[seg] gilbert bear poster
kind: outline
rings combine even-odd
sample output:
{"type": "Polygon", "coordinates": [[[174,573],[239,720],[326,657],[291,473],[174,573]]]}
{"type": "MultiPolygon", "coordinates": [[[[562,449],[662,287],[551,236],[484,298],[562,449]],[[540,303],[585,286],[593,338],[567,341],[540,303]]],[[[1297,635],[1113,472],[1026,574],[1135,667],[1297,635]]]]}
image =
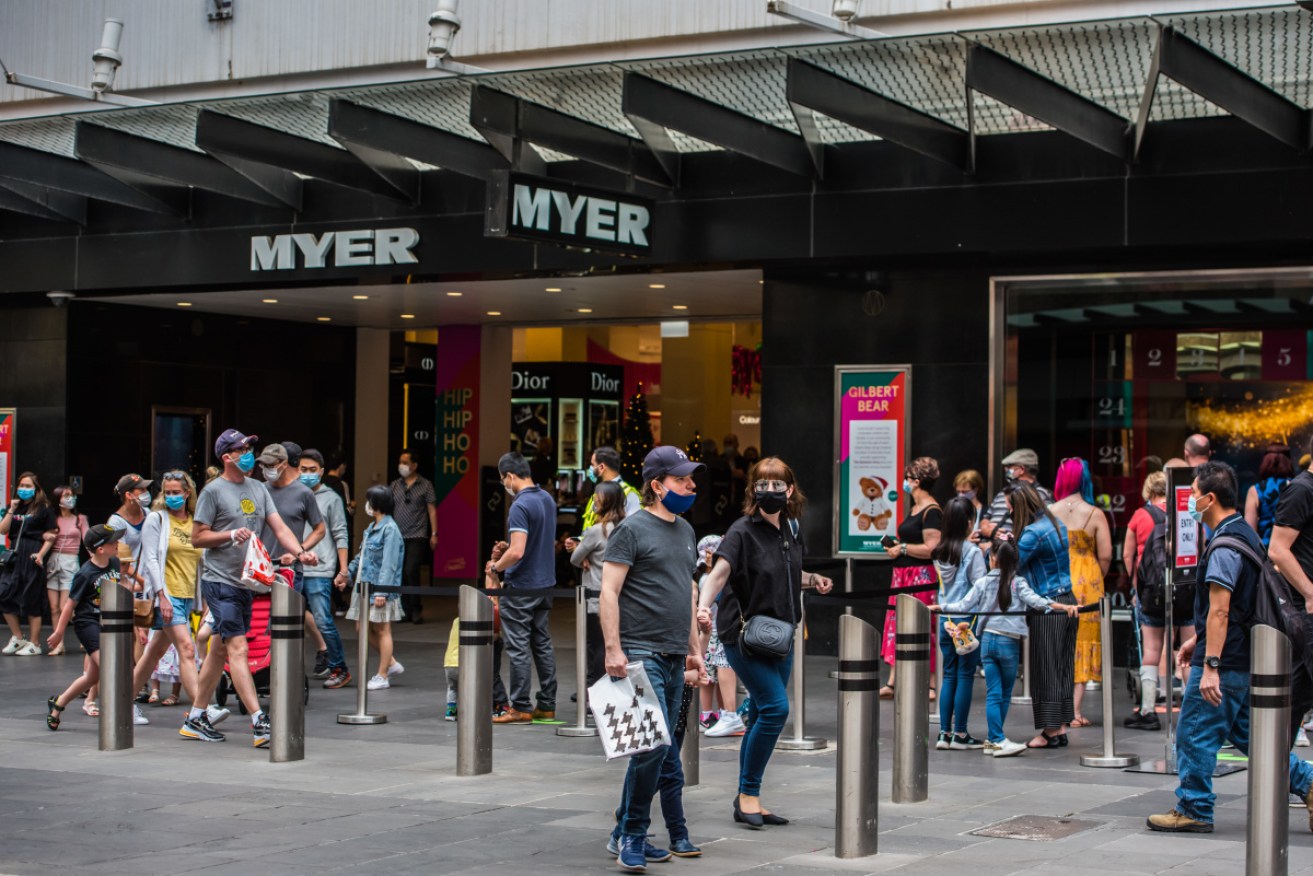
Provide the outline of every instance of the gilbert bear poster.
{"type": "Polygon", "coordinates": [[[838,476],[835,493],[838,509],[836,532],[836,555],[879,556],[885,553],[881,539],[895,535],[904,510],[900,495],[906,448],[906,412],[909,408],[910,366],[842,366],[836,369],[838,476]]]}

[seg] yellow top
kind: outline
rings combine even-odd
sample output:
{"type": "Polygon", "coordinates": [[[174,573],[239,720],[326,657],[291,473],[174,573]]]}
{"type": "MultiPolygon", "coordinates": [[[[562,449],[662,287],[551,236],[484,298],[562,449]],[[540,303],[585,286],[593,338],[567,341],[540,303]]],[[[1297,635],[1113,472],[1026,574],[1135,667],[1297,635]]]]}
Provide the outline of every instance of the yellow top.
{"type": "Polygon", "coordinates": [[[453,620],[443,664],[445,668],[457,668],[459,664],[459,617],[453,620]]]}
{"type": "Polygon", "coordinates": [[[170,528],[168,549],[165,561],[165,585],[168,595],[177,598],[196,598],[196,569],[203,552],[193,546],[191,539],[194,521],[190,516],[181,522],[171,514],[167,514],[166,519],[170,528]]]}

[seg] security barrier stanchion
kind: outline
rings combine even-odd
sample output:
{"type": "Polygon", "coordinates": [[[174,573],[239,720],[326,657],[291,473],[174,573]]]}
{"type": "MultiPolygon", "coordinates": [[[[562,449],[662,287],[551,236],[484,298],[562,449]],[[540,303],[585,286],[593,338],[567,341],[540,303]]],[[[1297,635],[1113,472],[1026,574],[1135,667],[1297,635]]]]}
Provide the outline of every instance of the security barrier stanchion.
{"type": "Polygon", "coordinates": [[[1115,753],[1113,701],[1112,663],[1111,599],[1106,595],[1100,598],[1099,607],[1101,646],[1102,654],[1101,689],[1103,716],[1103,748],[1101,754],[1081,756],[1081,766],[1100,768],[1124,768],[1137,765],[1141,759],[1136,755],[1115,753]]]}
{"type": "MultiPolygon", "coordinates": [[[[935,669],[933,675],[933,688],[936,693],[936,703],[943,694],[943,677],[944,663],[943,656],[938,647],[942,617],[931,615],[931,631],[930,644],[931,650],[935,657],[935,669]]],[[[929,722],[938,725],[940,721],[938,708],[929,709],[929,722]]],[[[946,732],[946,728],[941,727],[940,730],[946,732]]]]}
{"type": "Polygon", "coordinates": [[[795,631],[791,685],[791,712],[792,736],[782,736],[778,739],[775,747],[780,750],[791,751],[812,751],[826,748],[827,740],[820,737],[807,737],[805,732],[805,604],[795,631]]]}
{"type": "Polygon", "coordinates": [[[270,761],[276,763],[304,760],[306,680],[304,662],[304,628],[305,602],[302,595],[279,579],[271,593],[270,635],[271,639],[270,715],[271,727],[270,761]]]}
{"type": "Polygon", "coordinates": [[[1023,678],[1023,692],[1021,696],[1011,696],[1011,705],[1028,706],[1034,704],[1031,695],[1031,638],[1027,635],[1023,640],[1022,654],[1023,662],[1022,668],[1023,678]]]}
{"type": "Polygon", "coordinates": [[[99,751],[112,751],[130,749],[134,746],[133,699],[135,693],[132,689],[133,595],[132,591],[118,584],[107,584],[102,589],[101,600],[100,698],[99,751]]]}
{"type": "Polygon", "coordinates": [[[931,614],[926,604],[910,595],[901,594],[896,597],[896,615],[895,662],[897,681],[895,688],[895,713],[892,800],[897,803],[921,802],[928,798],[928,705],[931,614]]]}
{"type": "MultiPolygon", "coordinates": [[[[844,576],[842,592],[844,596],[851,596],[853,589],[853,562],[852,558],[846,558],[844,568],[844,576]]],[[[852,605],[845,605],[843,609],[843,615],[853,615],[853,609],[852,605]]],[[[832,670],[828,673],[828,677],[832,679],[836,679],[840,676],[837,670],[832,670]]]]}
{"type": "Polygon", "coordinates": [[[1251,630],[1250,736],[1246,849],[1246,876],[1286,876],[1288,869],[1288,804],[1291,692],[1291,645],[1284,634],[1267,625],[1256,625],[1251,630]]]}
{"type": "Polygon", "coordinates": [[[700,740],[698,714],[699,709],[698,692],[695,688],[692,694],[693,700],[684,714],[683,741],[680,752],[681,764],[685,786],[697,786],[700,782],[700,740]]]}
{"type": "Polygon", "coordinates": [[[846,615],[839,617],[838,722],[836,780],[835,855],[839,858],[856,858],[876,854],[878,845],[878,765],[877,748],[879,717],[877,689],[879,685],[878,637],[875,628],[855,616],[846,615]]]}
{"type": "Polygon", "coordinates": [[[576,652],[576,680],[577,720],[575,726],[561,726],[556,729],[557,736],[572,737],[590,737],[598,735],[596,728],[587,726],[587,683],[586,679],[587,657],[586,627],[587,621],[587,590],[582,585],[576,588],[575,632],[576,652]]]}
{"type": "Polygon", "coordinates": [[[462,585],[459,598],[459,616],[460,620],[457,707],[457,776],[487,775],[492,769],[492,695],[494,615],[492,600],[472,587],[462,585]]]}
{"type": "Polygon", "coordinates": [[[355,713],[339,714],[337,718],[338,723],[352,725],[370,725],[386,723],[387,714],[369,714],[367,703],[367,684],[368,674],[370,613],[373,599],[369,591],[369,584],[360,580],[358,568],[355,586],[359,618],[357,658],[358,675],[357,682],[357,704],[355,713]]]}

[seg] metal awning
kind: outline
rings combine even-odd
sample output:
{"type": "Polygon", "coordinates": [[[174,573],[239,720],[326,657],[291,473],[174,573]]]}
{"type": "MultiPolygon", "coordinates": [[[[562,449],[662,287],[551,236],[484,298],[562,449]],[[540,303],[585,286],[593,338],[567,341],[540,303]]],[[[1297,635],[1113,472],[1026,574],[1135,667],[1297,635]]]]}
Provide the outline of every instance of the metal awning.
{"type": "Polygon", "coordinates": [[[97,112],[0,123],[0,210],[85,226],[88,202],[103,202],[186,219],[189,187],[259,204],[300,208],[305,180],[315,179],[405,204],[418,202],[423,174],[444,170],[479,179],[505,169],[570,176],[566,162],[580,161],[606,169],[630,186],[679,191],[683,156],[721,149],[805,179],[825,179],[827,157],[851,144],[879,139],[974,174],[979,138],[1030,131],[1059,131],[1132,165],[1158,123],[1229,114],[1302,154],[1313,148],[1313,17],[1292,4],[1266,9],[1094,21],[1083,23],[859,41],[543,70],[468,75],[403,83],[97,112]]]}

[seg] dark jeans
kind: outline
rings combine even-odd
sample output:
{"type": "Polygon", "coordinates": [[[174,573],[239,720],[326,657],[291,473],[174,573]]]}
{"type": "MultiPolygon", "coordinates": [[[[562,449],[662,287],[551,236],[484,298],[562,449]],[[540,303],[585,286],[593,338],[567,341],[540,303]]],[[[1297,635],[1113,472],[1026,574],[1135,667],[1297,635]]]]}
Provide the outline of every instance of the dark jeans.
{"type": "Polygon", "coordinates": [[[533,708],[530,697],[532,668],[536,668],[539,681],[539,691],[536,700],[538,708],[547,711],[555,711],[557,687],[555,659],[549,629],[550,598],[533,598],[516,595],[517,591],[507,590],[500,603],[500,611],[504,649],[510,663],[510,701],[513,708],[522,712],[530,712],[533,708]]]}
{"type": "Polygon", "coordinates": [[[740,758],[739,794],[759,798],[765,770],[789,714],[789,704],[787,688],[793,659],[792,649],[784,658],[749,654],[737,645],[724,644],[727,661],[742,682],[750,695],[748,729],[741,741],[740,758]]]}
{"type": "Polygon", "coordinates": [[[940,732],[954,732],[960,734],[967,734],[967,724],[973,696],[973,689],[976,670],[980,666],[981,652],[980,648],[966,655],[957,655],[952,638],[940,622],[939,627],[939,644],[943,662],[943,673],[942,686],[938,693],[940,716],[940,732]]]}
{"type": "Polygon", "coordinates": [[[605,674],[605,646],[600,621],[600,616],[595,614],[586,614],[586,683],[589,688],[605,674]]]}
{"type": "Polygon", "coordinates": [[[1292,747],[1305,715],[1313,710],[1313,615],[1306,615],[1304,627],[1305,648],[1303,662],[1292,665],[1291,716],[1290,743],[1292,747]]]}
{"type": "MultiPolygon", "coordinates": [[[[682,791],[685,783],[680,754],[685,738],[685,723],[678,718],[685,714],[685,702],[681,700],[680,706],[673,717],[676,726],[672,728],[673,744],[667,747],[667,753],[662,763],[658,783],[658,788],[664,822],[672,844],[682,839],[687,840],[689,836],[682,800],[682,791]]],[[[697,696],[696,689],[685,686],[682,695],[686,700],[697,696]]],[[[619,821],[613,831],[613,838],[619,839],[621,827],[619,821]]]]}
{"type": "Polygon", "coordinates": [[[327,577],[305,577],[303,581],[306,604],[325,642],[329,668],[346,670],[347,666],[343,647],[339,633],[336,627],[331,606],[332,579],[327,577]]]}
{"type": "MultiPolygon", "coordinates": [[[[630,757],[622,792],[620,808],[620,828],[622,836],[645,838],[651,822],[651,803],[658,790],[662,778],[669,770],[680,770],[678,748],[668,744],[630,757]],[[667,765],[673,754],[674,766],[667,765]]],[[[660,655],[631,650],[626,650],[629,661],[643,663],[651,687],[651,691],[661,704],[667,727],[672,727],[678,716],[680,700],[683,688],[684,655],[660,655]]],[[[682,771],[678,781],[682,788],[682,771]]]]}
{"type": "MultiPolygon", "coordinates": [[[[420,587],[420,570],[425,559],[431,555],[428,538],[412,538],[404,540],[404,551],[402,577],[402,587],[420,587]]],[[[402,594],[401,599],[405,617],[412,620],[422,618],[422,599],[419,595],[402,594]]]]}
{"type": "Polygon", "coordinates": [[[494,709],[509,704],[509,700],[502,676],[501,666],[504,649],[503,638],[495,637],[493,641],[493,703],[494,709]]]}

